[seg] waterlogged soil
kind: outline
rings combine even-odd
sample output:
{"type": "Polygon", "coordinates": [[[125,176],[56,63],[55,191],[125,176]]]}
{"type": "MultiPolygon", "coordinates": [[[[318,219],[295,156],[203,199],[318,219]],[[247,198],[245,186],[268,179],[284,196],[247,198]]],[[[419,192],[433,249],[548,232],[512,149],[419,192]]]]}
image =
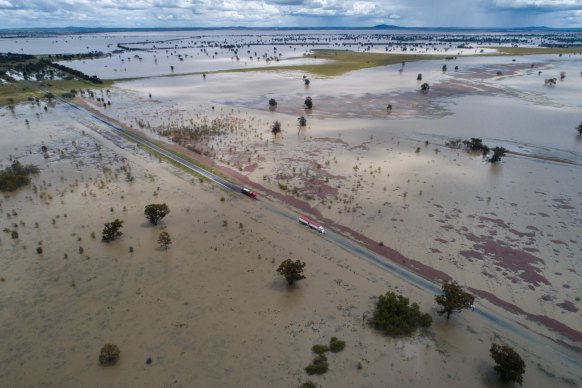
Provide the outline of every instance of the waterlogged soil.
{"type": "Polygon", "coordinates": [[[581,214],[580,169],[582,145],[576,135],[579,81],[567,77],[553,89],[542,86],[545,74],[569,73],[579,59],[539,56],[517,58],[470,58],[447,61],[448,71],[442,73],[440,61],[429,61],[396,66],[354,72],[338,78],[312,78],[309,86],[303,85],[303,75],[295,72],[228,74],[214,74],[208,77],[158,78],[122,83],[111,94],[112,106],[100,111],[154,137],[163,131],[195,155],[202,154],[229,169],[264,194],[281,193],[298,208],[308,209],[320,220],[396,250],[407,258],[498,297],[534,315],[551,317],[577,332],[568,339],[579,342],[580,275],[575,267],[582,248],[580,237],[581,214]],[[481,136],[489,146],[501,145],[513,152],[498,166],[487,164],[482,157],[443,146],[449,139],[481,136]],[[192,129],[219,119],[225,129],[217,136],[192,136],[192,129]],[[426,95],[418,91],[417,73],[433,85],[426,95]],[[274,137],[270,129],[276,119],[281,122],[282,132],[274,137]],[[305,109],[301,104],[308,95],[315,101],[313,109],[305,109]],[[299,115],[308,119],[305,128],[297,125],[299,115]],[[268,98],[276,98],[277,106],[269,109],[268,98]],[[385,103],[392,103],[392,112],[385,112],[385,103]]]}
{"type": "MultiPolygon", "coordinates": [[[[420,385],[429,377],[435,386],[494,386],[498,384],[487,352],[491,341],[509,341],[526,359],[527,371],[524,383],[531,386],[581,382],[578,372],[566,366],[540,342],[528,342],[466,311],[447,322],[436,315],[432,296],[327,242],[318,235],[267,209],[280,206],[273,202],[268,207],[240,195],[226,192],[174,168],[112,133],[109,128],[69,107],[59,104],[45,111],[41,105],[19,105],[13,112],[2,110],[3,136],[14,140],[0,145],[3,166],[10,157],[38,165],[40,172],[27,187],[2,196],[0,217],[5,228],[19,232],[17,240],[1,235],[0,285],[3,295],[0,322],[5,344],[0,350],[0,379],[9,386],[167,386],[296,386],[309,378],[302,369],[312,360],[311,345],[325,343],[334,335],[348,343],[343,353],[329,355],[330,371],[324,376],[310,378],[320,384],[334,386],[380,386],[389,380],[404,385],[420,385]],[[429,332],[409,338],[387,338],[367,326],[362,318],[371,314],[376,296],[388,290],[403,292],[436,318],[429,332]],[[306,279],[291,289],[274,271],[284,257],[307,261],[306,279]],[[155,227],[142,215],[145,204],[167,203],[172,212],[155,227]],[[103,367],[98,364],[99,350],[106,342],[118,345],[122,353],[116,366],[103,367]],[[118,218],[124,221],[121,236],[108,244],[100,240],[103,224],[118,218]],[[156,243],[161,230],[169,233],[173,243],[165,250],[156,243]]],[[[345,147],[346,141],[319,138],[312,141],[319,145],[345,147]]],[[[571,201],[550,201],[557,210],[570,210],[571,201]]],[[[348,177],[332,176],[342,182],[348,177]]]]}
{"type": "MultiPolygon", "coordinates": [[[[89,117],[58,103],[43,109],[44,103],[2,110],[1,162],[6,167],[11,156],[42,167],[32,186],[2,198],[2,224],[19,232],[17,241],[3,233],[2,288],[6,291],[0,323],[10,342],[0,353],[2,380],[17,385],[86,386],[100,380],[113,387],[137,384],[221,386],[294,386],[307,379],[302,369],[311,360],[310,347],[336,336],[348,341],[348,348],[330,363],[331,371],[317,382],[325,385],[378,386],[389,380],[404,385],[418,385],[429,376],[436,386],[496,385],[487,352],[491,341],[502,339],[517,347],[527,363],[526,385],[582,384],[580,373],[547,352],[542,342],[526,341],[466,312],[446,323],[435,314],[433,297],[331,245],[313,233],[251,201],[227,193],[158,161],[89,117]],[[384,338],[362,324],[362,315],[371,311],[375,296],[389,289],[403,291],[436,318],[428,337],[397,340],[384,338]],[[308,278],[290,292],[274,273],[279,260],[295,257],[309,262],[308,278]],[[106,342],[119,344],[123,356],[117,368],[100,368],[97,364],[98,349],[106,342]],[[167,202],[173,211],[159,227],[149,226],[143,215],[144,205],[167,202]],[[122,238],[108,245],[99,241],[103,224],[117,218],[125,219],[122,238]],[[174,243],[165,251],[158,248],[159,231],[168,230],[174,243]]],[[[579,350],[582,284],[577,262],[582,254],[582,144],[574,129],[580,122],[578,58],[539,57],[467,58],[447,61],[448,72],[441,72],[442,60],[415,63],[353,72],[338,78],[313,78],[306,88],[299,72],[219,74],[144,79],[121,83],[97,96],[111,105],[82,94],[76,101],[105,116],[207,163],[258,191],[260,199],[316,218],[331,232],[344,234],[391,260],[435,281],[454,279],[478,295],[477,306],[510,317],[530,329],[579,350]],[[501,145],[512,151],[499,165],[489,165],[480,156],[444,146],[447,140],[481,136],[489,146],[501,145]],[[543,78],[558,77],[563,70],[568,76],[551,89],[543,86],[543,78]],[[432,86],[427,94],[419,93],[418,73],[432,86]],[[270,130],[276,119],[283,131],[275,137],[270,130]],[[312,96],[315,108],[306,111],[303,100],[312,96]],[[278,100],[276,109],[268,109],[269,98],[278,100]],[[307,126],[298,127],[299,116],[307,117],[307,126]]]]}

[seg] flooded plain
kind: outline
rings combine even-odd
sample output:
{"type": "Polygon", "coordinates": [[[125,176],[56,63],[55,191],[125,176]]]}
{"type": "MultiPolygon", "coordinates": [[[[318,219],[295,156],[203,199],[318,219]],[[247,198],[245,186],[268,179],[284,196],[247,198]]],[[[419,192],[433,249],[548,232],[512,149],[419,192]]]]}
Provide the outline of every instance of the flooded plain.
{"type": "MultiPolygon", "coordinates": [[[[57,103],[45,112],[35,103],[1,111],[4,135],[0,144],[3,165],[10,156],[42,168],[33,186],[2,198],[2,224],[19,230],[20,240],[2,236],[2,329],[10,337],[0,356],[2,379],[18,386],[132,385],[205,386],[296,386],[307,379],[302,369],[309,362],[311,346],[335,335],[347,341],[348,349],[332,360],[329,374],[312,379],[324,386],[382,386],[387,380],[407,386],[419,385],[429,376],[436,386],[496,386],[487,351],[492,340],[502,339],[518,349],[527,363],[526,386],[581,385],[580,370],[545,349],[542,342],[527,340],[468,311],[446,321],[435,314],[431,334],[407,339],[386,339],[362,324],[362,314],[371,310],[375,296],[390,289],[402,292],[433,314],[436,310],[432,296],[267,210],[261,205],[228,193],[163,163],[73,108],[57,103]],[[288,292],[273,272],[281,258],[305,259],[310,269],[298,288],[288,292]],[[120,345],[123,357],[118,369],[100,369],[96,362],[99,346],[110,341],[120,345]],[[143,216],[144,204],[167,201],[172,211],[160,227],[149,226],[143,216]],[[116,218],[125,219],[123,238],[108,245],[98,240],[102,224],[116,218]],[[167,251],[156,247],[159,230],[168,230],[174,242],[167,251]],[[25,373],[26,366],[34,366],[37,373],[25,373]],[[136,180],[124,179],[129,171],[136,180]]],[[[260,71],[154,77],[119,82],[99,96],[112,103],[105,107],[86,93],[76,98],[77,103],[205,162],[258,191],[261,201],[315,217],[333,232],[349,236],[371,250],[434,281],[454,279],[477,295],[477,309],[489,310],[579,354],[581,341],[582,171],[582,139],[574,130],[581,120],[582,55],[541,55],[537,56],[461,57],[450,60],[428,60],[351,72],[334,78],[293,71],[260,71]],[[479,137],[489,146],[503,146],[511,152],[495,166],[480,156],[446,146],[451,139],[479,137]],[[544,78],[558,78],[566,74],[553,88],[544,87],[544,78]],[[273,122],[280,121],[282,133],[272,135],[273,122]],[[303,101],[311,96],[314,108],[305,110],[303,101]],[[431,84],[428,93],[419,92],[422,82],[431,84]],[[307,126],[298,126],[300,116],[306,117],[307,126]]],[[[159,74],[151,64],[154,54],[130,62],[139,76],[169,75],[170,57],[159,74]]],[[[190,73],[223,69],[211,59],[182,55],[190,73]]],[[[77,62],[80,70],[95,69],[96,74],[104,63],[121,59],[113,57],[77,62]]],[[[107,39],[97,38],[95,48],[108,47],[107,39]]],[[[224,69],[234,67],[224,53],[224,69]]],[[[264,53],[276,51],[266,44],[264,53]]],[[[90,41],[87,34],[77,44],[90,41]]]]}

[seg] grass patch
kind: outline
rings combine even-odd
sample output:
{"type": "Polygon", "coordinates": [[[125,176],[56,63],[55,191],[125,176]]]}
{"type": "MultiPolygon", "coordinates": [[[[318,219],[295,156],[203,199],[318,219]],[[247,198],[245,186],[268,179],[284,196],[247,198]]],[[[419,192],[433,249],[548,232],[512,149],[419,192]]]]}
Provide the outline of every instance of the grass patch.
{"type": "Polygon", "coordinates": [[[4,106],[18,103],[26,101],[30,98],[41,97],[44,93],[21,82],[10,82],[6,83],[0,83],[0,106],[4,106]]]}
{"type": "Polygon", "coordinates": [[[225,72],[266,71],[297,70],[323,76],[337,76],[351,71],[380,66],[384,66],[389,65],[422,60],[433,60],[444,59],[448,56],[409,54],[371,53],[366,53],[343,50],[315,50],[310,54],[305,57],[329,60],[320,64],[298,65],[277,66],[262,68],[254,68],[226,70],[225,72]]]}
{"type": "Polygon", "coordinates": [[[309,380],[301,384],[299,388],[315,388],[318,386],[315,383],[309,380]]]}
{"type": "Polygon", "coordinates": [[[346,344],[345,341],[340,340],[333,336],[330,340],[329,350],[334,353],[336,353],[340,352],[344,350],[346,344]]]}
{"type": "Polygon", "coordinates": [[[324,345],[317,344],[312,347],[313,354],[314,353],[319,355],[329,351],[330,349],[328,346],[324,345]]]}
{"type": "Polygon", "coordinates": [[[533,47],[487,47],[489,48],[497,50],[497,53],[493,53],[485,54],[490,56],[501,55],[529,55],[552,54],[582,54],[582,47],[555,48],[533,47]]]}
{"type": "Polygon", "coordinates": [[[328,367],[327,358],[325,355],[321,354],[316,357],[315,358],[311,364],[306,367],[305,366],[305,370],[308,375],[312,375],[316,374],[319,375],[324,374],[328,371],[328,367]]]}
{"type": "Polygon", "coordinates": [[[66,93],[72,90],[89,89],[104,89],[108,88],[112,86],[114,82],[110,80],[103,80],[103,84],[97,84],[87,81],[79,79],[72,80],[45,80],[36,82],[39,86],[48,91],[51,92],[57,96],[61,96],[62,93],[66,93]]]}

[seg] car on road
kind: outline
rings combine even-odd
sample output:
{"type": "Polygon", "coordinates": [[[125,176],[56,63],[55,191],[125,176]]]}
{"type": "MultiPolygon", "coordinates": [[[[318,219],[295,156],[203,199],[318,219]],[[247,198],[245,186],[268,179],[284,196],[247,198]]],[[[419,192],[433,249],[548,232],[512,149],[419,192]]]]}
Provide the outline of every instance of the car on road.
{"type": "Polygon", "coordinates": [[[241,189],[241,193],[250,197],[256,199],[256,192],[252,191],[249,189],[245,187],[242,187],[241,189]]]}

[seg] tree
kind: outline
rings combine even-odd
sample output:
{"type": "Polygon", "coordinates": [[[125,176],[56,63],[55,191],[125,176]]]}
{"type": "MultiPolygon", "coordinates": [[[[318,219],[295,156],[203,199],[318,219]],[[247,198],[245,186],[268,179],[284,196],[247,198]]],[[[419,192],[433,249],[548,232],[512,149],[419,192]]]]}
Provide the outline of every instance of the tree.
{"type": "Polygon", "coordinates": [[[576,129],[578,133],[578,134],[582,136],[582,121],[577,127],[576,129]]]}
{"type": "Polygon", "coordinates": [[[431,315],[420,312],[417,302],[409,306],[409,299],[393,292],[388,292],[384,295],[380,295],[377,302],[373,316],[370,320],[370,324],[385,333],[391,335],[405,335],[413,333],[419,327],[429,327],[432,323],[431,315]]]}
{"type": "Polygon", "coordinates": [[[271,129],[272,133],[276,135],[281,132],[281,123],[279,121],[275,121],[271,129]]]}
{"type": "Polygon", "coordinates": [[[461,311],[472,306],[474,302],[475,297],[469,293],[465,292],[457,282],[453,281],[454,282],[443,282],[442,289],[443,294],[435,297],[436,303],[442,306],[442,310],[438,311],[439,315],[447,314],[447,321],[451,314],[456,311],[461,311]]]}
{"type": "Polygon", "coordinates": [[[120,351],[118,347],[113,344],[106,344],[102,347],[99,358],[99,363],[102,365],[114,365],[118,360],[120,355],[120,351]]]}
{"type": "Polygon", "coordinates": [[[303,274],[304,267],[306,266],[306,263],[299,260],[294,261],[291,259],[287,259],[281,263],[277,270],[278,273],[285,277],[287,284],[291,286],[294,282],[306,278],[303,274]]]}
{"type": "Polygon", "coordinates": [[[421,92],[427,93],[429,91],[430,87],[431,86],[427,83],[423,83],[421,86],[421,92]]]}
{"type": "Polygon", "coordinates": [[[144,214],[145,214],[147,219],[154,225],[157,225],[159,221],[163,219],[166,215],[170,213],[169,207],[164,203],[162,204],[150,204],[145,206],[144,214]]]}
{"type": "Polygon", "coordinates": [[[310,84],[310,80],[308,78],[304,78],[304,82],[305,86],[309,86],[310,84]]]}
{"type": "Polygon", "coordinates": [[[118,230],[123,226],[124,221],[117,219],[112,222],[109,223],[105,223],[105,226],[102,232],[102,241],[107,242],[109,242],[113,240],[117,237],[123,235],[121,234],[123,233],[118,230]]]}
{"type": "Polygon", "coordinates": [[[312,99],[311,97],[307,97],[304,102],[304,106],[305,105],[307,109],[312,109],[313,103],[312,104],[312,99]]]}
{"type": "Polygon", "coordinates": [[[493,155],[487,160],[491,163],[498,163],[506,153],[506,149],[502,147],[494,147],[493,150],[493,155]]]}
{"type": "Polygon", "coordinates": [[[277,101],[273,98],[272,97],[269,101],[269,106],[272,107],[276,107],[277,105],[277,101]]]}
{"type": "MultiPolygon", "coordinates": [[[[305,117],[303,116],[299,117],[298,120],[299,126],[303,127],[306,126],[307,121],[305,117]]],[[[582,128],[582,123],[581,126],[582,128]]]]}
{"type": "Polygon", "coordinates": [[[158,241],[158,242],[162,248],[167,249],[167,248],[172,242],[171,238],[168,232],[164,231],[162,231],[159,236],[158,241]]]}
{"type": "Polygon", "coordinates": [[[417,81],[421,81],[422,79],[422,75],[420,72],[417,76],[417,81]]]}
{"type": "Polygon", "coordinates": [[[447,70],[447,66],[445,63],[442,67],[442,72],[446,72],[447,70]]]}
{"type": "Polygon", "coordinates": [[[517,352],[507,345],[503,345],[492,343],[490,350],[490,354],[496,364],[494,368],[504,382],[514,381],[521,385],[523,381],[523,375],[525,372],[525,364],[523,360],[517,352]]]}

